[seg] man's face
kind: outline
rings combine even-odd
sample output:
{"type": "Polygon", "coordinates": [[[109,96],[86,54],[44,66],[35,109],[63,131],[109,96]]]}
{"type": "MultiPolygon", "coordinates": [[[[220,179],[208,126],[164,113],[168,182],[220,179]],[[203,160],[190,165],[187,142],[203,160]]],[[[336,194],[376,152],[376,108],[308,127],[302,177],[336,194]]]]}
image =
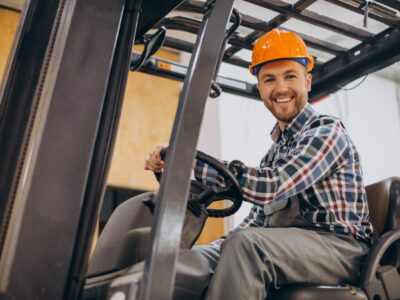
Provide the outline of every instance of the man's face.
{"type": "Polygon", "coordinates": [[[265,105],[276,118],[281,129],[282,129],[292,121],[295,116],[303,109],[308,99],[308,91],[310,91],[311,87],[312,76],[306,72],[305,67],[298,63],[292,60],[279,60],[281,61],[272,62],[267,64],[262,67],[257,76],[258,78],[258,88],[262,99],[265,105]]]}

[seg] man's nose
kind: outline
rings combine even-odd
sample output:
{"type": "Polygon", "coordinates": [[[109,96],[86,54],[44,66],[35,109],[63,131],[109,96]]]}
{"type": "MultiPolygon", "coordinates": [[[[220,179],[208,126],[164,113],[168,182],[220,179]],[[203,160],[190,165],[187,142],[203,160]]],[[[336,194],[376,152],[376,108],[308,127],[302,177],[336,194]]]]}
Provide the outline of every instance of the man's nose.
{"type": "Polygon", "coordinates": [[[275,84],[275,92],[282,93],[284,93],[288,91],[288,86],[284,79],[282,78],[277,78],[275,84]]]}

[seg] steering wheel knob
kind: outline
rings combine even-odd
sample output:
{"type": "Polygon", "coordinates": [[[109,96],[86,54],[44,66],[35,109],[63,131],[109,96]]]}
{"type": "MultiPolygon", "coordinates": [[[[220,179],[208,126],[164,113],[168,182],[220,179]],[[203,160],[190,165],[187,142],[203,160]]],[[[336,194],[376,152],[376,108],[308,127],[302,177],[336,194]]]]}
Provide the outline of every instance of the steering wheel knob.
{"type": "Polygon", "coordinates": [[[234,160],[232,161],[231,161],[228,167],[229,167],[229,169],[235,176],[236,177],[240,176],[245,172],[246,168],[243,162],[242,162],[238,160],[234,160]]]}

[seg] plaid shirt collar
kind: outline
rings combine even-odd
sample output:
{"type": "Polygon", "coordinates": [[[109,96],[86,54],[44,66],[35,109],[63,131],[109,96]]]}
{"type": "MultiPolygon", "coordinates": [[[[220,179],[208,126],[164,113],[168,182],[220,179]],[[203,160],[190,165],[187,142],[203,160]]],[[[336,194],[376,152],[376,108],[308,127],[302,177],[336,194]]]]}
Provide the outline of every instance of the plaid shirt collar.
{"type": "Polygon", "coordinates": [[[317,114],[310,104],[306,103],[302,110],[286,127],[282,133],[280,129],[277,122],[270,133],[272,141],[276,143],[281,138],[284,143],[294,136],[299,133],[301,129],[311,117],[317,114]]]}

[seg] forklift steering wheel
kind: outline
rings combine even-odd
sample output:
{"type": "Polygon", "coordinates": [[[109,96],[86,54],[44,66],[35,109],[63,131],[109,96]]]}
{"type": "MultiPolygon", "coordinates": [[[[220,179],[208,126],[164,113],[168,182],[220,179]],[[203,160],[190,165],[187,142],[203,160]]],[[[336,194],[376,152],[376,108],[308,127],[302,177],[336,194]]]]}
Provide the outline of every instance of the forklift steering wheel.
{"type": "MultiPolygon", "coordinates": [[[[218,173],[220,175],[224,178],[226,186],[222,187],[210,187],[196,180],[192,180],[189,194],[188,209],[195,213],[199,209],[199,205],[205,207],[210,217],[220,218],[229,216],[235,213],[241,206],[243,199],[241,188],[236,178],[244,172],[245,168],[244,164],[237,160],[232,161],[228,167],[214,158],[198,150],[196,154],[196,159],[201,161],[215,169],[218,173]],[[222,209],[207,208],[214,202],[221,201],[223,200],[229,200],[231,205],[222,209]]],[[[167,148],[165,148],[160,153],[162,159],[165,159],[167,148]]],[[[154,173],[158,181],[160,182],[162,173],[154,173]]]]}

